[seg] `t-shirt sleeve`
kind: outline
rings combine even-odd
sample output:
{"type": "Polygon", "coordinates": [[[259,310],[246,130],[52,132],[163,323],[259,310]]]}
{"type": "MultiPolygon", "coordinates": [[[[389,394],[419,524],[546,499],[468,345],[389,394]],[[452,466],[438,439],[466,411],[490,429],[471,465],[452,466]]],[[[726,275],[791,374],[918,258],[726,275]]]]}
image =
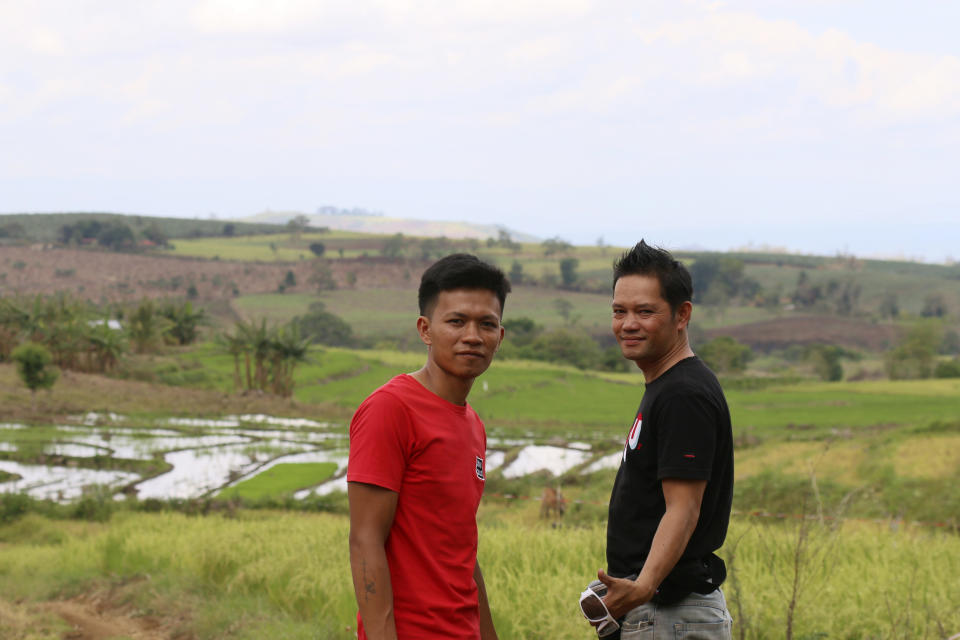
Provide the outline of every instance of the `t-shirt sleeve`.
{"type": "Polygon", "coordinates": [[[411,425],[405,408],[399,400],[391,394],[382,392],[371,395],[360,406],[351,421],[347,478],[348,482],[358,482],[376,485],[399,493],[409,457],[410,444],[412,440],[411,425]]]}
{"type": "Polygon", "coordinates": [[[698,480],[710,480],[715,453],[719,417],[715,408],[706,396],[695,392],[667,397],[659,408],[658,425],[658,479],[674,478],[698,480]]]}

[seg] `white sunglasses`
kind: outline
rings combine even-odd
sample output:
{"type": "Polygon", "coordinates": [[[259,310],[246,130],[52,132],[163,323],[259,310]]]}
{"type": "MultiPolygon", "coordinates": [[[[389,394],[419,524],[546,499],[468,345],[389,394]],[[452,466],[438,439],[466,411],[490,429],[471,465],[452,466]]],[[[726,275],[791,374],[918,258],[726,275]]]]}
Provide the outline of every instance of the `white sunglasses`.
{"type": "Polygon", "coordinates": [[[582,613],[587,620],[593,624],[597,624],[597,632],[600,637],[610,634],[620,628],[620,624],[613,618],[599,594],[588,588],[580,594],[579,605],[582,613]]]}

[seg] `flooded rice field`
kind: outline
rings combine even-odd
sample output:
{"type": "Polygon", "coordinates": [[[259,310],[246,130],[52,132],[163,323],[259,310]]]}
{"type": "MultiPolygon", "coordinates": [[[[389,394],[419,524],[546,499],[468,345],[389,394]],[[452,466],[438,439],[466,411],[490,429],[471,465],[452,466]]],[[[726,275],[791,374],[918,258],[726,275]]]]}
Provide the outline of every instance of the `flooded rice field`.
{"type": "MultiPolygon", "coordinates": [[[[80,497],[86,488],[97,485],[115,493],[118,499],[131,494],[140,498],[183,499],[207,497],[282,463],[333,463],[337,469],[330,479],[316,486],[303,488],[294,494],[296,500],[345,490],[348,449],[347,425],[303,419],[254,414],[224,416],[216,419],[164,418],[145,425],[121,415],[90,413],[71,417],[68,424],[37,426],[0,422],[0,492],[22,492],[39,499],[69,501],[80,497]]],[[[496,472],[509,479],[542,471],[557,476],[567,472],[589,473],[618,466],[621,453],[609,453],[616,444],[606,440],[600,448],[585,442],[538,443],[531,433],[525,437],[489,437],[486,465],[487,473],[496,472]]]]}

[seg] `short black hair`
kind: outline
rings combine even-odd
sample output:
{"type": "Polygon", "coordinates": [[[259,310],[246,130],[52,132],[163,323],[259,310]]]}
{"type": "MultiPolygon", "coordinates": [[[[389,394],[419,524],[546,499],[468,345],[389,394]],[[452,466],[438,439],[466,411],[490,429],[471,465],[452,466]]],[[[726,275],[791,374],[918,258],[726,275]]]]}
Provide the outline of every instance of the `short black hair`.
{"type": "Polygon", "coordinates": [[[500,312],[502,317],[506,296],[511,290],[511,286],[503,271],[471,254],[458,253],[446,256],[433,264],[423,273],[418,292],[418,298],[420,314],[426,316],[429,307],[433,305],[441,292],[458,289],[483,289],[493,291],[500,303],[500,312]]]}
{"type": "Polygon", "coordinates": [[[668,302],[672,314],[676,313],[681,304],[692,300],[693,292],[692,278],[686,267],[672,256],[667,250],[657,247],[651,247],[642,240],[631,249],[622,254],[613,264],[613,288],[620,277],[631,275],[653,276],[658,279],[662,297],[668,302]]]}

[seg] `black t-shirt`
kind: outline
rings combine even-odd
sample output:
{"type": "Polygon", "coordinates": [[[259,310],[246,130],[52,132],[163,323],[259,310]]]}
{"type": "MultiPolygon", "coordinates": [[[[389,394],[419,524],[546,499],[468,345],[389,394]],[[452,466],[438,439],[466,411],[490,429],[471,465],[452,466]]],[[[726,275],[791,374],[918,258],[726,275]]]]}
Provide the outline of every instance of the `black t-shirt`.
{"type": "Polygon", "coordinates": [[[698,523],[682,557],[663,585],[671,581],[689,584],[691,577],[719,585],[725,575],[722,561],[711,556],[724,542],[728,525],[733,493],[733,456],[731,420],[723,391],[715,376],[700,359],[694,356],[679,362],[647,386],[634,422],[628,434],[620,467],[614,485],[610,501],[607,534],[607,561],[609,574],[617,578],[639,573],[649,552],[654,534],[665,511],[661,481],[668,478],[707,480],[698,523]]]}

